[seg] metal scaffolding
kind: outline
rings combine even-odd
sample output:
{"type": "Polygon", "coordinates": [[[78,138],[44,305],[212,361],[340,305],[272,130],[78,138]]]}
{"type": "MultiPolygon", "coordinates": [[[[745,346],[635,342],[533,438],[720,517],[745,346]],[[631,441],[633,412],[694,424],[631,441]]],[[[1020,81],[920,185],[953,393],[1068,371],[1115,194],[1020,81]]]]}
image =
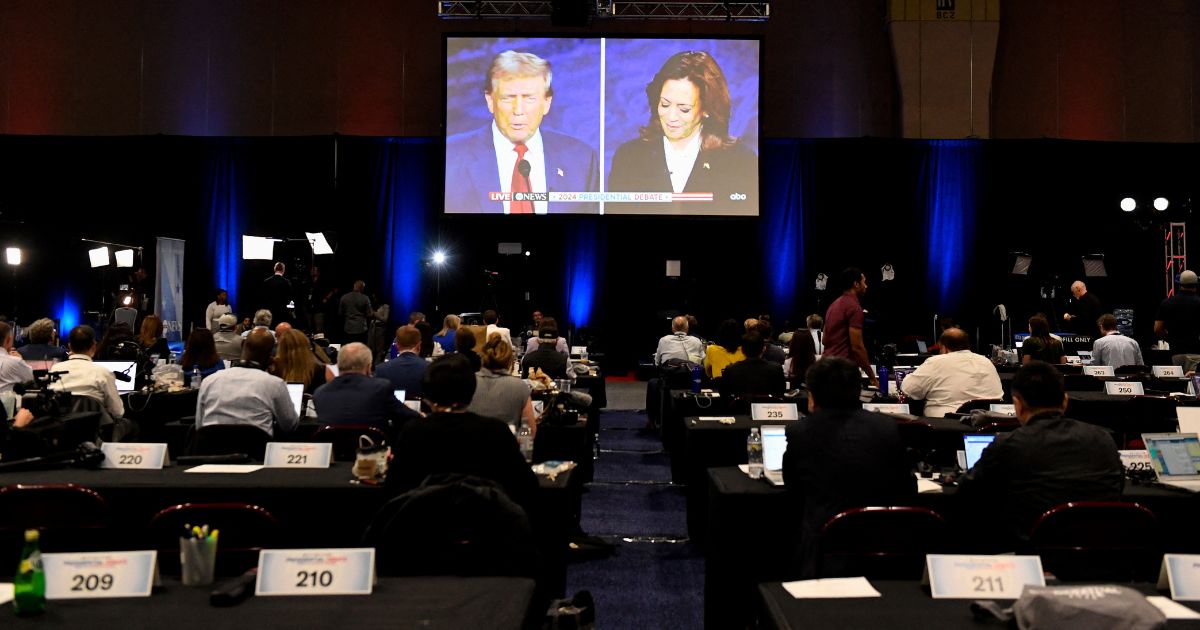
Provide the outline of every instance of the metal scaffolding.
{"type": "MultiPolygon", "coordinates": [[[[593,16],[604,19],[631,19],[729,21],[766,21],[769,17],[769,1],[753,2],[680,1],[674,0],[644,1],[596,0],[593,16]]],[[[521,18],[544,18],[552,15],[552,2],[548,0],[438,0],[437,9],[439,17],[446,19],[521,18]]]]}

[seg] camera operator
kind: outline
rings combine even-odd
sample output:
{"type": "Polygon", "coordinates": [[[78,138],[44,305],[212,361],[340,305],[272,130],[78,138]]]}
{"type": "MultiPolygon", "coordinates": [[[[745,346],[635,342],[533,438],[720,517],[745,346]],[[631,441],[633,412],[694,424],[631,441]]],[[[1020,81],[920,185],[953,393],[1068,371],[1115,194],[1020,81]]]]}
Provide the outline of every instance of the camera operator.
{"type": "Polygon", "coordinates": [[[68,337],[68,344],[71,352],[67,360],[56,364],[50,368],[50,373],[61,373],[61,379],[55,388],[69,392],[74,396],[88,397],[97,401],[114,421],[121,418],[124,413],[124,405],[115,386],[115,376],[111,370],[93,363],[93,357],[96,353],[97,345],[94,331],[90,326],[80,325],[71,330],[68,337]]]}

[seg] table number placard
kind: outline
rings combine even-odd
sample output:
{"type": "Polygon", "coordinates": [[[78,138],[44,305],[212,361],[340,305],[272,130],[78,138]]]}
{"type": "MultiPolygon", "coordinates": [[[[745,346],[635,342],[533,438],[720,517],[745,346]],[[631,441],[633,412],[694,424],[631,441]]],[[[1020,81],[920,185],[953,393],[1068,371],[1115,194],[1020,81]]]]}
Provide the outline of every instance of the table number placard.
{"type": "Polygon", "coordinates": [[[1119,454],[1122,465],[1126,472],[1147,471],[1152,470],[1151,459],[1148,451],[1144,449],[1135,449],[1131,450],[1120,450],[1119,454]]]}
{"type": "Polygon", "coordinates": [[[1200,555],[1182,554],[1164,554],[1157,586],[1160,590],[1169,588],[1172,599],[1179,601],[1200,601],[1200,555]]]}
{"type": "Polygon", "coordinates": [[[370,595],[373,589],[375,548],[336,548],[332,549],[290,549],[264,550],[260,552],[256,585],[256,596],[370,595]]]}
{"type": "Polygon", "coordinates": [[[1144,395],[1144,387],[1142,383],[1138,382],[1110,381],[1104,383],[1107,395],[1124,396],[1137,396],[1144,395]]]}
{"type": "Polygon", "coordinates": [[[1110,377],[1115,376],[1115,369],[1111,366],[1082,366],[1082,372],[1084,375],[1097,376],[1097,377],[1106,376],[1110,377]]]}
{"type": "Polygon", "coordinates": [[[1015,407],[1013,404],[989,404],[989,411],[1008,415],[1012,416],[1016,416],[1015,407]]]}
{"type": "Polygon", "coordinates": [[[129,469],[160,470],[169,463],[168,444],[150,443],[103,443],[101,449],[105,456],[100,465],[101,468],[112,469],[129,469]]]}
{"type": "Polygon", "coordinates": [[[1026,585],[1045,586],[1040,556],[1003,555],[987,556],[929,554],[927,558],[926,577],[930,587],[932,597],[936,599],[1017,599],[1026,585]]]}
{"type": "Polygon", "coordinates": [[[793,421],[798,419],[798,414],[796,405],[788,403],[753,403],[751,406],[751,415],[753,420],[758,421],[793,421]]]}
{"type": "Polygon", "coordinates": [[[264,465],[269,468],[328,468],[331,462],[332,454],[332,444],[319,442],[305,443],[269,442],[266,446],[264,465]]]}
{"type": "Polygon", "coordinates": [[[1151,367],[1152,375],[1159,378],[1184,378],[1184,372],[1182,367],[1173,365],[1160,365],[1151,367]]]}
{"type": "Polygon", "coordinates": [[[80,599],[138,597],[149,597],[155,581],[157,551],[130,551],[124,552],[51,553],[41,554],[45,577],[45,594],[47,599],[80,599]]]}
{"type": "Polygon", "coordinates": [[[863,410],[879,413],[895,413],[910,414],[910,406],[906,403],[863,403],[863,410]]]}

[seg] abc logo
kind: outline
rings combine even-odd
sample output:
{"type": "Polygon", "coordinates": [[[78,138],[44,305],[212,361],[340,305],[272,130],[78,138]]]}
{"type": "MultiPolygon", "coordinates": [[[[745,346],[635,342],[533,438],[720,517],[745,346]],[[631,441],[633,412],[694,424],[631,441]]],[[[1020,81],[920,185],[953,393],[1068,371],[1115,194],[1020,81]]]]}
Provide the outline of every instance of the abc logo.
{"type": "Polygon", "coordinates": [[[740,201],[743,200],[747,200],[747,195],[742,193],[732,193],[729,197],[730,200],[740,201]]]}

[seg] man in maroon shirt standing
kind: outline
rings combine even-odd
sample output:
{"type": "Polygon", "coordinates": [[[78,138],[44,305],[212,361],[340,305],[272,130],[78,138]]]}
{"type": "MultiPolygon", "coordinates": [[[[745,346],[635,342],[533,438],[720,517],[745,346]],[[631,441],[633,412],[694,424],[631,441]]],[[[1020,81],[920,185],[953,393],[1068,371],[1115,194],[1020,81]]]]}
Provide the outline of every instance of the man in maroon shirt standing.
{"type": "Polygon", "coordinates": [[[869,377],[871,385],[878,387],[878,380],[871,367],[863,337],[864,312],[860,304],[859,297],[867,291],[867,282],[864,274],[859,269],[851,267],[843,271],[841,277],[842,295],[831,304],[825,317],[824,352],[823,356],[837,356],[849,359],[857,364],[869,377]]]}

